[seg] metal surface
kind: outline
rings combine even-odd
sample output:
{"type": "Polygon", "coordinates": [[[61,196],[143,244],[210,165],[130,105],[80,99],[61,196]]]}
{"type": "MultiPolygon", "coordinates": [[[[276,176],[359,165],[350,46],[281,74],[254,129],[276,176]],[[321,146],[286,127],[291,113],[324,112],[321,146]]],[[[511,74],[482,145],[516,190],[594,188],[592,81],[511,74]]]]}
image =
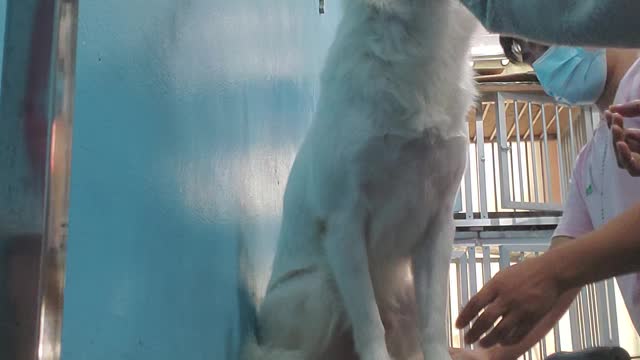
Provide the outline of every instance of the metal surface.
{"type": "Polygon", "coordinates": [[[465,200],[466,206],[465,205],[466,213],[466,219],[474,219],[473,208],[473,201],[472,182],[471,178],[472,174],[471,165],[470,152],[467,152],[467,166],[464,177],[465,200]]]}
{"type": "Polygon", "coordinates": [[[0,197],[2,204],[0,210],[0,280],[0,343],[0,358],[20,360],[46,359],[59,360],[63,298],[69,179],[69,168],[73,106],[76,22],[77,18],[77,2],[70,0],[8,0],[7,5],[7,21],[4,48],[0,133],[0,197]]]}
{"type": "Polygon", "coordinates": [[[573,114],[570,110],[569,115],[569,128],[570,132],[569,134],[571,146],[571,159],[575,159],[577,155],[575,135],[574,132],[573,114]]]}
{"type": "Polygon", "coordinates": [[[519,93],[497,93],[494,100],[497,104],[496,117],[496,130],[500,152],[499,156],[501,208],[519,211],[535,212],[546,211],[562,211],[562,199],[566,196],[567,184],[567,174],[570,174],[575,155],[582,146],[591,137],[592,107],[569,108],[562,114],[557,105],[548,97],[535,94],[519,93]],[[547,122],[547,108],[555,110],[555,114],[550,122],[547,122]],[[513,103],[513,120],[508,120],[509,113],[506,109],[513,103]],[[580,114],[579,121],[575,121],[574,115],[580,114]],[[555,133],[551,139],[549,133],[552,129],[555,133]],[[522,116],[527,117],[522,125],[522,116]],[[555,129],[551,126],[554,121],[556,124],[555,129]]]}
{"type": "MultiPolygon", "coordinates": [[[[539,187],[537,171],[538,171],[536,151],[535,148],[534,128],[533,121],[532,108],[532,104],[530,101],[527,105],[528,113],[529,129],[527,130],[529,134],[530,139],[529,147],[531,154],[532,163],[534,188],[535,200],[536,204],[540,202],[539,187]]],[[[527,172],[528,176],[530,173],[528,170],[527,172]]],[[[528,158],[527,161],[528,164],[528,158]]]]}
{"type": "Polygon", "coordinates": [[[53,49],[52,104],[52,121],[50,132],[47,192],[45,207],[46,212],[45,237],[41,270],[38,356],[38,360],[60,360],[61,349],[66,253],[67,241],[71,159],[75,80],[76,43],[78,12],[78,0],[57,0],[55,9],[56,19],[54,33],[57,37],[56,45],[53,49]]]}
{"type": "Polygon", "coordinates": [[[509,223],[512,218],[532,217],[531,223],[543,223],[537,218],[561,215],[562,202],[568,188],[568,181],[575,159],[571,157],[589,140],[595,117],[592,107],[567,107],[556,104],[551,97],[524,88],[512,93],[486,89],[481,91],[480,99],[468,115],[469,137],[469,157],[465,175],[462,180],[454,208],[458,226],[498,226],[509,223]]]}
{"type": "Polygon", "coordinates": [[[564,159],[563,152],[562,140],[563,138],[560,127],[560,121],[558,121],[559,117],[559,108],[556,104],[554,107],[555,113],[555,119],[557,138],[557,150],[559,161],[560,172],[561,182],[561,189],[563,194],[567,193],[568,184],[568,180],[570,177],[570,172],[567,171],[568,167],[564,167],[566,162],[564,159]]]}
{"type": "Polygon", "coordinates": [[[541,104],[542,123],[543,139],[542,147],[543,153],[543,160],[544,164],[543,175],[544,186],[545,201],[552,201],[551,169],[550,162],[550,147],[548,137],[548,130],[546,118],[545,104],[541,104]]]}
{"type": "Polygon", "coordinates": [[[592,325],[590,315],[589,307],[588,286],[581,289],[579,296],[579,306],[581,311],[578,315],[581,317],[582,323],[581,329],[582,331],[583,345],[586,349],[594,346],[596,342],[593,337],[592,330],[592,325]]]}
{"type": "Polygon", "coordinates": [[[512,226],[537,226],[546,225],[551,226],[559,224],[560,217],[540,216],[534,216],[530,217],[510,217],[498,218],[482,219],[460,220],[455,220],[456,227],[493,226],[497,227],[512,226]]]}
{"type": "MultiPolygon", "coordinates": [[[[476,150],[477,156],[476,161],[477,165],[478,187],[482,191],[479,191],[480,214],[480,218],[488,218],[487,192],[487,179],[486,181],[487,164],[485,155],[484,122],[483,123],[484,115],[482,103],[478,103],[476,107],[476,114],[475,118],[476,124],[476,150]]],[[[490,108],[490,104],[486,104],[486,109],[490,108]]]]}
{"type": "Polygon", "coordinates": [[[607,302],[607,307],[609,310],[609,322],[610,332],[609,336],[613,344],[618,343],[619,339],[618,316],[616,307],[611,305],[616,303],[615,294],[615,286],[614,279],[609,279],[604,282],[606,286],[607,302]]]}
{"type": "MultiPolygon", "coordinates": [[[[517,168],[511,167],[511,171],[516,172],[518,175],[520,192],[516,196],[515,190],[513,190],[513,198],[507,198],[509,199],[513,199],[513,201],[519,201],[523,202],[525,201],[524,197],[525,195],[524,187],[523,172],[528,176],[528,172],[523,171],[522,160],[522,153],[521,134],[520,125],[521,116],[518,112],[518,102],[514,99],[514,119],[516,139],[517,168]]],[[[511,153],[512,158],[514,153],[511,153]]],[[[513,186],[515,189],[515,182],[513,186]]],[[[505,202],[503,199],[503,205],[505,202]]]]}
{"type": "Polygon", "coordinates": [[[472,246],[467,248],[467,252],[469,261],[469,296],[471,297],[475,295],[478,291],[477,280],[476,269],[477,265],[476,258],[476,246],[472,246]]]}
{"type": "MultiPolygon", "coordinates": [[[[463,305],[469,301],[469,295],[468,290],[469,286],[468,269],[467,256],[466,252],[462,252],[458,253],[454,252],[453,257],[453,261],[455,265],[456,269],[457,279],[457,309],[461,309],[463,305]]],[[[459,329],[458,332],[459,339],[462,339],[464,336],[465,329],[459,329]]],[[[463,343],[465,344],[460,344],[466,348],[470,348],[469,344],[463,343]]],[[[450,323],[454,324],[456,319],[450,319],[450,323]]],[[[454,304],[450,304],[451,307],[454,304]]]]}

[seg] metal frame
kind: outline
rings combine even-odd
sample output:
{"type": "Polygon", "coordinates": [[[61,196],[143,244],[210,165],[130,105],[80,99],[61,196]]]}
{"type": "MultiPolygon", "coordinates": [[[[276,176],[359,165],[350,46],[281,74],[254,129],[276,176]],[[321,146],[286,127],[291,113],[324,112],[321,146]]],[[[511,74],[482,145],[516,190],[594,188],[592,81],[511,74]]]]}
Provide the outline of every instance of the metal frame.
{"type": "Polygon", "coordinates": [[[0,338],[0,359],[25,360],[56,360],[60,358],[60,352],[69,185],[78,4],[76,0],[8,0],[7,7],[2,87],[0,133],[0,203],[0,338]]]}
{"type": "MultiPolygon", "coordinates": [[[[541,107],[540,113],[543,118],[543,127],[544,157],[548,159],[548,149],[546,119],[544,105],[553,103],[552,99],[546,96],[530,94],[506,93],[498,92],[495,100],[498,107],[496,114],[496,123],[500,152],[501,194],[502,208],[538,211],[561,211],[561,204],[544,201],[540,201],[538,181],[538,170],[533,130],[534,124],[532,109],[532,103],[541,107]],[[507,100],[512,100],[515,104],[519,102],[524,103],[528,113],[528,120],[529,128],[526,133],[530,136],[528,145],[531,149],[534,187],[534,201],[529,194],[529,201],[526,201],[522,175],[521,153],[520,128],[520,117],[518,113],[514,120],[518,162],[517,170],[512,165],[511,172],[518,171],[520,192],[520,200],[516,199],[516,192],[512,188],[516,183],[509,180],[509,169],[507,165],[509,156],[512,151],[507,130],[505,104],[507,100]]],[[[527,178],[527,187],[530,191],[530,180],[527,178]]],[[[548,162],[544,163],[549,174],[548,162]]],[[[527,158],[527,168],[529,163],[527,158]]]]}
{"type": "Polygon", "coordinates": [[[455,223],[457,227],[495,227],[518,226],[557,226],[560,220],[560,216],[539,216],[535,217],[508,217],[498,218],[476,219],[465,219],[467,220],[456,219],[455,223]]]}
{"type": "MultiPolygon", "coordinates": [[[[484,141],[484,133],[483,118],[489,108],[489,104],[482,112],[483,107],[481,102],[478,102],[476,109],[476,115],[475,119],[476,123],[476,138],[480,145],[476,147],[478,170],[478,183],[480,189],[486,189],[486,163],[484,141]]],[[[486,191],[479,191],[480,215],[481,219],[488,219],[487,198],[486,191]]]]}
{"type": "Polygon", "coordinates": [[[562,209],[561,203],[566,194],[573,164],[578,150],[589,139],[599,119],[592,107],[580,107],[584,120],[576,123],[573,112],[577,109],[555,103],[552,98],[545,95],[531,92],[523,93],[498,91],[491,93],[485,93],[477,103],[469,117],[470,126],[475,123],[476,134],[471,140],[467,171],[462,181],[455,206],[455,213],[463,214],[464,219],[457,219],[458,226],[502,226],[509,222],[512,217],[505,213],[495,216],[497,211],[519,211],[534,219],[541,212],[558,212],[558,217],[562,209]],[[490,109],[495,109],[495,127],[487,143],[484,134],[484,121],[490,109]],[[557,155],[553,159],[553,167],[550,153],[553,139],[548,136],[552,128],[556,134],[557,155]],[[559,200],[552,186],[551,175],[559,179],[559,200]],[[488,193],[492,190],[496,205],[490,208],[488,204],[488,193]],[[485,145],[491,144],[491,165],[487,161],[485,145]],[[513,124],[507,128],[506,115],[513,113],[515,119],[513,124]],[[568,126],[561,132],[560,118],[568,126]],[[540,135],[535,135],[533,129],[541,129],[540,135]],[[488,179],[489,172],[494,179],[492,185],[488,179]],[[494,134],[497,144],[493,145],[494,134]],[[475,148],[475,156],[470,152],[475,148]]]}

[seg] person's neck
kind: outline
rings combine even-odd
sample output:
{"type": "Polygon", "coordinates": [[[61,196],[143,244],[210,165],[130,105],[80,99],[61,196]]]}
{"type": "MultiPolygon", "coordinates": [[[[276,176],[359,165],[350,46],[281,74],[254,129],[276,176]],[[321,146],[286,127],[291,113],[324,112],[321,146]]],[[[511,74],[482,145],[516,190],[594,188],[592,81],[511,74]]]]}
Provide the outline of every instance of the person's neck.
{"type": "Polygon", "coordinates": [[[612,105],[616,95],[619,84],[629,69],[635,62],[639,56],[638,50],[620,49],[607,49],[607,78],[603,92],[596,104],[600,111],[605,111],[612,105]]]}

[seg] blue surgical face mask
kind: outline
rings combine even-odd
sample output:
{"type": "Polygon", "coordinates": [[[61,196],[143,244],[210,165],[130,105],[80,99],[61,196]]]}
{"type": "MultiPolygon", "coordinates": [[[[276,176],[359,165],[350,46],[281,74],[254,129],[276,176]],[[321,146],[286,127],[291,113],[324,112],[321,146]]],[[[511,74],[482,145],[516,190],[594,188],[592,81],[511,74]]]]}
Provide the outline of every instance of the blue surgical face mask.
{"type": "Polygon", "coordinates": [[[585,105],[595,103],[604,90],[607,76],[606,53],[605,49],[589,50],[582,48],[558,46],[552,46],[538,59],[532,65],[542,86],[547,94],[559,102],[571,105],[585,105]]]}

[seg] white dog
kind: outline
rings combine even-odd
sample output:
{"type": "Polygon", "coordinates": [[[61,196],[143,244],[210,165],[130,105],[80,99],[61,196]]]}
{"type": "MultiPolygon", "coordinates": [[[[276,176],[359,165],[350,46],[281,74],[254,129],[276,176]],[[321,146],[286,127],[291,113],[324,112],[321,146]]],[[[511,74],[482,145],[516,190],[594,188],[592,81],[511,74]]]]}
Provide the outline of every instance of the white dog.
{"type": "Polygon", "coordinates": [[[266,295],[259,309],[257,332],[245,345],[244,358],[252,360],[379,360],[419,358],[441,360],[449,358],[446,339],[445,316],[447,282],[454,228],[453,202],[466,165],[468,133],[465,117],[473,101],[474,89],[468,51],[476,22],[455,0],[344,0],[344,16],[328,56],[321,80],[321,95],[316,116],[291,170],[284,198],[283,221],[272,275],[266,295]]]}

